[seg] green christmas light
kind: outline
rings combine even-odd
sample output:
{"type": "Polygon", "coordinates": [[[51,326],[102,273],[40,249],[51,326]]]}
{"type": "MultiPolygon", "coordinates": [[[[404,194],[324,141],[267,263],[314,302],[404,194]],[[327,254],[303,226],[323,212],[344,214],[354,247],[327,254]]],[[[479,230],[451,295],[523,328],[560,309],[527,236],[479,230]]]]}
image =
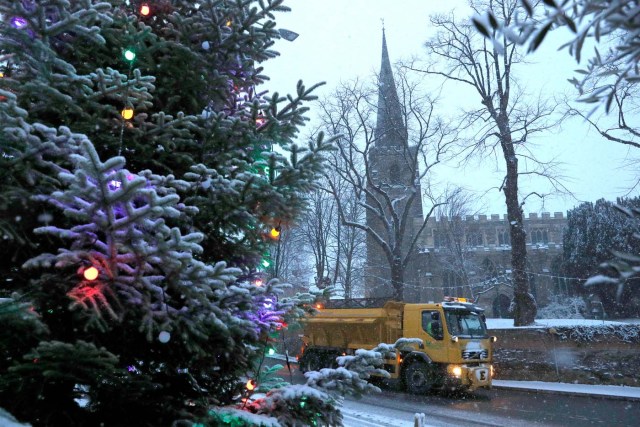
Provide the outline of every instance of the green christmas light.
{"type": "Polygon", "coordinates": [[[123,54],[126,60],[131,62],[132,61],[135,59],[136,55],[135,51],[134,51],[131,49],[126,49],[123,54]]]}
{"type": "Polygon", "coordinates": [[[269,348],[267,353],[270,357],[271,356],[275,354],[275,349],[271,347],[272,348],[269,348]]]}
{"type": "Polygon", "coordinates": [[[264,268],[268,268],[271,264],[269,260],[265,259],[264,258],[261,263],[264,268]]]}

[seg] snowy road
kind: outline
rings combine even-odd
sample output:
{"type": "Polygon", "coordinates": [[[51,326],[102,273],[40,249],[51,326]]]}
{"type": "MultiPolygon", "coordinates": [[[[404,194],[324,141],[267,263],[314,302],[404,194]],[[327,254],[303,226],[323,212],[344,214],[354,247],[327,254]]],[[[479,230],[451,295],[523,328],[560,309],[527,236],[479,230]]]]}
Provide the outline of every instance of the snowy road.
{"type": "Polygon", "coordinates": [[[414,414],[425,413],[425,426],[503,426],[508,427],[541,426],[626,426],[637,425],[637,420],[640,415],[640,406],[638,402],[597,398],[589,396],[573,396],[537,393],[533,391],[495,390],[488,391],[481,390],[474,393],[460,396],[450,396],[437,394],[421,396],[409,395],[398,391],[384,390],[380,395],[369,395],[360,400],[345,400],[341,410],[344,416],[344,424],[348,427],[390,426],[395,427],[413,427],[414,414]]]}
{"type": "MultiPolygon", "coordinates": [[[[508,389],[478,390],[473,393],[458,395],[450,395],[437,393],[426,395],[414,395],[403,393],[398,386],[385,387],[381,393],[366,396],[359,400],[345,400],[341,409],[346,427],[413,427],[415,413],[425,413],[425,426],[492,426],[518,427],[533,426],[607,426],[636,426],[640,417],[640,403],[635,393],[635,400],[622,400],[576,393],[560,394],[539,391],[535,388],[546,389],[539,384],[530,382],[531,389],[508,389]]],[[[304,378],[295,365],[292,374],[283,369],[280,375],[296,383],[304,383],[304,378]]],[[[567,392],[568,384],[558,391],[567,392]]]]}

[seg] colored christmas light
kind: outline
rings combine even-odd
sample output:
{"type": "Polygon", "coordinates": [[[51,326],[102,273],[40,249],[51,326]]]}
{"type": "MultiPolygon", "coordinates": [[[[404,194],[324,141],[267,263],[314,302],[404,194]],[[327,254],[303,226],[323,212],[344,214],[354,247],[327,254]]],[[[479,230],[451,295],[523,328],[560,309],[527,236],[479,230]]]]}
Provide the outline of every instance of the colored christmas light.
{"type": "Polygon", "coordinates": [[[272,347],[270,347],[267,352],[269,356],[271,356],[275,354],[275,349],[272,347]]]}
{"type": "Polygon", "coordinates": [[[19,16],[14,16],[16,17],[11,18],[11,25],[18,29],[22,29],[26,27],[28,24],[27,20],[23,17],[19,16]]]}
{"type": "Polygon", "coordinates": [[[89,281],[93,281],[97,279],[99,273],[98,269],[92,266],[92,267],[87,268],[83,271],[83,275],[85,279],[89,281]]]}
{"type": "Polygon", "coordinates": [[[129,107],[125,107],[121,112],[121,116],[126,120],[129,120],[133,118],[134,112],[133,108],[129,107]]]}
{"type": "Polygon", "coordinates": [[[270,237],[274,239],[275,239],[279,238],[280,234],[280,227],[275,227],[271,229],[270,233],[270,237]]]}
{"type": "Polygon", "coordinates": [[[136,53],[131,49],[126,49],[123,54],[126,60],[131,62],[132,61],[136,58],[136,53]]]}
{"type": "Polygon", "coordinates": [[[108,187],[111,191],[115,191],[121,187],[122,183],[120,181],[114,180],[112,180],[108,182],[108,187]]]}
{"type": "Polygon", "coordinates": [[[166,343],[170,341],[171,335],[170,333],[166,331],[163,331],[159,333],[158,340],[162,343],[166,343]]]}
{"type": "Polygon", "coordinates": [[[252,391],[256,388],[256,384],[254,380],[252,379],[251,379],[247,381],[246,386],[247,390],[252,391]]]}
{"type": "Polygon", "coordinates": [[[151,13],[149,5],[147,3],[143,3],[140,8],[140,14],[143,16],[147,16],[151,13]]]}

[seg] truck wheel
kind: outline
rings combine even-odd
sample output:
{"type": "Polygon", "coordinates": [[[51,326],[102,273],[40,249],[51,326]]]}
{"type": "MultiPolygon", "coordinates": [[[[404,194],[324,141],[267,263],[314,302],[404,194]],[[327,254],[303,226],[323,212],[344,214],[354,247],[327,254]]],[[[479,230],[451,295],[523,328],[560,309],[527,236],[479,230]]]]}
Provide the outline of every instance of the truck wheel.
{"type": "Polygon", "coordinates": [[[429,391],[433,388],[435,378],[432,370],[428,364],[418,361],[414,361],[404,370],[404,379],[406,390],[411,393],[418,394],[423,394],[429,391]]]}
{"type": "Polygon", "coordinates": [[[303,373],[310,371],[315,371],[321,368],[320,363],[320,359],[319,355],[315,352],[310,350],[306,350],[310,353],[304,355],[300,364],[300,368],[303,373]]]}

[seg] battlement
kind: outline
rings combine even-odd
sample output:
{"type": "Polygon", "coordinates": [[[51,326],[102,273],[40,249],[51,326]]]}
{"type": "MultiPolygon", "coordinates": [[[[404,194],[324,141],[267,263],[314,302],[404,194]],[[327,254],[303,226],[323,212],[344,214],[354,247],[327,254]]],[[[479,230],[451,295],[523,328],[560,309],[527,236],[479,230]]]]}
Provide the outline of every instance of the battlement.
{"type": "MultiPolygon", "coordinates": [[[[461,221],[482,223],[489,222],[498,222],[507,221],[507,214],[492,214],[488,216],[485,214],[481,214],[477,215],[465,215],[464,217],[458,216],[449,217],[445,216],[438,218],[431,217],[428,222],[431,223],[436,222],[461,221]]],[[[536,220],[555,221],[565,221],[565,216],[563,212],[554,212],[552,217],[551,212],[543,212],[539,215],[538,213],[531,213],[523,215],[524,221],[536,220]]]]}

